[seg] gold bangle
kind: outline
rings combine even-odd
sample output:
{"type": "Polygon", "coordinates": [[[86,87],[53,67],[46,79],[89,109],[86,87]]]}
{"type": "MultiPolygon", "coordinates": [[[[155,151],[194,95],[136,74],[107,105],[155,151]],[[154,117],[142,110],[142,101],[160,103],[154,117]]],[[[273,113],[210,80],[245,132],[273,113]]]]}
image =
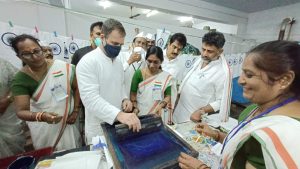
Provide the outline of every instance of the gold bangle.
{"type": "Polygon", "coordinates": [[[36,121],[39,122],[39,116],[40,112],[37,112],[35,118],[36,121]]]}
{"type": "Polygon", "coordinates": [[[39,116],[39,121],[42,121],[42,116],[44,113],[45,112],[41,112],[39,116]]]}
{"type": "Polygon", "coordinates": [[[40,111],[37,116],[37,121],[39,122],[40,121],[40,117],[41,113],[40,111]]]}
{"type": "Polygon", "coordinates": [[[40,111],[38,118],[39,123],[41,120],[42,111],[41,113],[40,111]]]}
{"type": "Polygon", "coordinates": [[[44,112],[37,112],[36,116],[35,117],[36,121],[38,122],[42,121],[41,117],[44,112]]]}

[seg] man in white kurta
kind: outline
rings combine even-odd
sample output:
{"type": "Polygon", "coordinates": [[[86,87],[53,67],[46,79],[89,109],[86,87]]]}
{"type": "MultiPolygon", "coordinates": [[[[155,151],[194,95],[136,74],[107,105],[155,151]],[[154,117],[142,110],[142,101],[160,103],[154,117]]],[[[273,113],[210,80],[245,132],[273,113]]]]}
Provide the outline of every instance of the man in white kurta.
{"type": "Polygon", "coordinates": [[[128,51],[121,52],[118,57],[118,59],[122,62],[124,71],[124,76],[125,92],[127,97],[131,96],[130,95],[130,89],[133,76],[136,70],[143,68],[146,66],[145,58],[147,47],[147,41],[142,31],[140,34],[136,35],[133,41],[132,47],[133,48],[128,51]]]}
{"type": "Polygon", "coordinates": [[[181,85],[179,89],[180,97],[177,105],[174,112],[174,122],[179,123],[185,122],[190,120],[197,121],[201,120],[201,116],[206,113],[212,113],[220,110],[220,120],[225,122],[228,118],[229,114],[229,107],[231,96],[231,73],[229,67],[226,62],[225,58],[220,54],[224,51],[222,48],[225,42],[225,39],[222,33],[216,32],[207,33],[203,38],[202,45],[202,55],[200,59],[194,63],[193,67],[183,80],[181,85]]]}
{"type": "Polygon", "coordinates": [[[100,125],[101,122],[106,122],[112,125],[116,119],[117,120],[125,124],[137,131],[141,128],[139,119],[137,117],[134,113],[125,113],[126,109],[131,112],[132,106],[130,101],[126,98],[124,88],[124,73],[122,63],[116,58],[120,52],[121,46],[124,42],[125,30],[120,22],[112,19],[109,19],[104,22],[102,29],[103,33],[101,36],[102,42],[101,46],[90,52],[83,57],[77,66],[77,70],[76,70],[80,95],[86,111],[85,124],[85,132],[88,144],[91,143],[92,137],[103,134],[100,125]]]}
{"type": "Polygon", "coordinates": [[[170,41],[167,46],[167,48],[163,51],[164,53],[164,60],[161,66],[163,70],[171,74],[176,80],[178,84],[182,81],[183,77],[182,72],[184,72],[184,64],[181,59],[179,55],[181,51],[186,45],[187,41],[185,35],[181,33],[175,33],[170,39],[170,41]]]}
{"type": "Polygon", "coordinates": [[[164,60],[162,64],[162,69],[167,72],[171,74],[174,78],[176,80],[176,84],[179,85],[181,85],[180,84],[186,75],[188,71],[192,68],[193,61],[196,61],[198,58],[198,56],[194,57],[196,59],[192,59],[192,57],[193,56],[184,55],[180,55],[175,58],[176,59],[169,60],[166,54],[166,50],[164,50],[164,60]],[[188,63],[189,65],[186,64],[188,63]]]}
{"type": "Polygon", "coordinates": [[[153,34],[149,33],[148,32],[146,36],[147,44],[147,49],[148,49],[153,46],[155,46],[155,38],[153,34]]]}

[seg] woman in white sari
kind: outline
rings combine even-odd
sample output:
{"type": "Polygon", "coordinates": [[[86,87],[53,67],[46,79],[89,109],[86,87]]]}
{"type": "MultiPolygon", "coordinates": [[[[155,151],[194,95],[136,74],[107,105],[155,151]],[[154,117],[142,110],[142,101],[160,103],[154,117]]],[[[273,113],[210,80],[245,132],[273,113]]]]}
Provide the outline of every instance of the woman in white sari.
{"type": "Polygon", "coordinates": [[[175,101],[177,94],[176,89],[175,82],[171,75],[161,69],[161,64],[163,61],[163,52],[161,48],[156,46],[151,46],[147,51],[146,58],[147,67],[136,71],[134,75],[132,80],[130,98],[133,103],[134,107],[134,112],[140,115],[152,114],[162,115],[162,118],[169,123],[173,122],[172,121],[172,112],[175,101]],[[169,109],[169,111],[164,111],[165,107],[169,109]]]}
{"type": "MultiPolygon", "coordinates": [[[[200,133],[212,137],[224,145],[221,152],[220,168],[232,169],[239,168],[237,169],[268,168],[266,169],[300,168],[300,147],[298,141],[300,137],[299,133],[300,129],[300,71],[299,67],[300,63],[300,46],[297,42],[281,41],[270,41],[257,46],[249,52],[243,64],[243,72],[239,78],[239,82],[243,87],[243,96],[255,104],[249,106],[240,114],[239,123],[233,130],[226,134],[216,130],[212,130],[207,124],[201,123],[196,126],[196,130],[200,133]]],[[[182,153],[179,158],[179,165],[183,168],[198,168],[196,169],[211,168],[202,162],[186,154],[182,153]]]]}
{"type": "Polygon", "coordinates": [[[46,60],[43,51],[36,38],[23,34],[12,39],[11,44],[17,55],[26,65],[15,76],[12,86],[12,91],[15,99],[15,103],[17,110],[17,114],[20,119],[27,121],[30,131],[33,143],[35,149],[40,149],[46,147],[52,147],[58,150],[70,149],[78,147],[80,142],[78,129],[74,124],[77,118],[80,106],[79,93],[77,87],[77,83],[75,75],[75,69],[74,65],[68,64],[62,61],[56,60],[46,60]]]}

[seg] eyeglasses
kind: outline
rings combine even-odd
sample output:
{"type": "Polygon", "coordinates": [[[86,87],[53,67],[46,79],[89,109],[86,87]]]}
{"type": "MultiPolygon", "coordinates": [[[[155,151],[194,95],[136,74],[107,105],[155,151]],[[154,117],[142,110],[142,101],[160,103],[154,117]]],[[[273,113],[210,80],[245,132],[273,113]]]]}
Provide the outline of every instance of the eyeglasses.
{"type": "Polygon", "coordinates": [[[24,58],[28,59],[32,58],[33,55],[38,56],[39,56],[39,57],[43,55],[43,51],[40,49],[36,49],[32,52],[28,52],[20,54],[20,56],[22,56],[24,58]]]}
{"type": "Polygon", "coordinates": [[[157,61],[146,60],[146,62],[149,66],[151,63],[155,65],[159,65],[160,63],[160,61],[156,60],[157,61]]]}

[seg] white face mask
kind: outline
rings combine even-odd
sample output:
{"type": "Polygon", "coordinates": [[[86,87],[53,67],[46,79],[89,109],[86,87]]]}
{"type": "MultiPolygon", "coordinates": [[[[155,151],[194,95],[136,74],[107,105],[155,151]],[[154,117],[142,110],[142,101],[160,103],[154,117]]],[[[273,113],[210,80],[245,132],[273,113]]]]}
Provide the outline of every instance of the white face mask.
{"type": "Polygon", "coordinates": [[[133,50],[133,52],[138,53],[140,54],[142,58],[145,58],[146,54],[146,51],[141,47],[135,47],[133,50]]]}

